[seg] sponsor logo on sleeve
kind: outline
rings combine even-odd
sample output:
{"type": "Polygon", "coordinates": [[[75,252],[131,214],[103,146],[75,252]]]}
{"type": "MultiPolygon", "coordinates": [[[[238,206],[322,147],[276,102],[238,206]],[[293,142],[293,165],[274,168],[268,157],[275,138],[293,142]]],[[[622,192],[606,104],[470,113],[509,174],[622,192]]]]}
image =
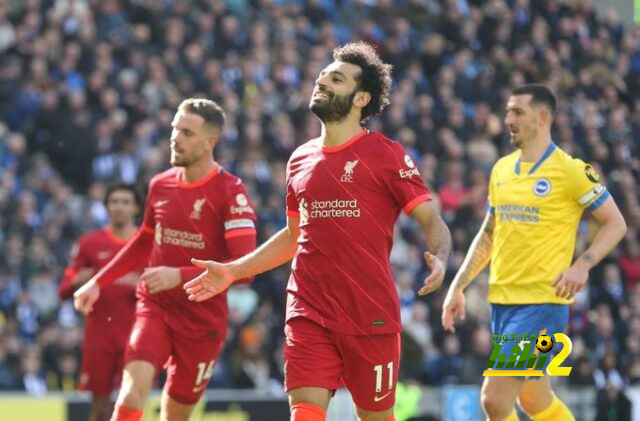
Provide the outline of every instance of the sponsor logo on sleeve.
{"type": "Polygon", "coordinates": [[[236,201],[238,205],[242,206],[246,206],[248,205],[248,201],[246,196],[244,194],[240,193],[236,195],[236,201]]]}
{"type": "Polygon", "coordinates": [[[399,172],[401,178],[409,178],[415,175],[419,176],[420,175],[419,171],[416,167],[415,164],[412,159],[408,154],[405,154],[404,158],[404,162],[408,169],[400,169],[399,172]]]}
{"type": "Polygon", "coordinates": [[[600,179],[599,175],[591,165],[587,164],[584,169],[586,177],[592,182],[595,183],[599,183],[600,179]]]}
{"type": "Polygon", "coordinates": [[[230,208],[230,212],[232,215],[237,214],[249,213],[253,214],[254,212],[253,208],[249,205],[248,198],[242,193],[237,194],[235,199],[238,206],[232,205],[230,208]]]}

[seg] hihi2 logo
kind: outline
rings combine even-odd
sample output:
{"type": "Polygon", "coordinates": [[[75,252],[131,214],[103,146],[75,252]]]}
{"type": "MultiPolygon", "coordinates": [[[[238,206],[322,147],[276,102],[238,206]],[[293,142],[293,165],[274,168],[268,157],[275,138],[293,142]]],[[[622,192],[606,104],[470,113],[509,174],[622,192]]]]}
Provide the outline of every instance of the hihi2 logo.
{"type": "Polygon", "coordinates": [[[492,337],[493,349],[483,375],[484,376],[544,376],[543,370],[554,344],[554,340],[563,344],[561,351],[551,359],[546,368],[546,373],[551,376],[569,376],[572,367],[559,367],[570,354],[572,349],[572,343],[569,337],[562,333],[554,333],[553,338],[547,334],[535,335],[527,337],[526,333],[518,336],[514,332],[510,335],[501,335],[497,333],[492,337]],[[521,341],[521,345],[516,344],[510,347],[511,354],[501,354],[502,346],[509,340],[521,341]],[[532,351],[534,340],[536,348],[532,351]]]}

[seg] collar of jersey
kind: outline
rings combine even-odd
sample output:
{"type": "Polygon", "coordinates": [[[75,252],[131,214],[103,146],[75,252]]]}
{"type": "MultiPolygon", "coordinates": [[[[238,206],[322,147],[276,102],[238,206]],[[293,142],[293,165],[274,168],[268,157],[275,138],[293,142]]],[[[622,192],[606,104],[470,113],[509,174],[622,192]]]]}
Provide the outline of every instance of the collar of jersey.
{"type": "MultiPolygon", "coordinates": [[[[557,147],[557,146],[552,139],[549,146],[545,152],[542,156],[531,168],[528,172],[528,176],[529,175],[533,174],[542,164],[553,152],[557,147]]],[[[520,171],[521,165],[520,158],[517,159],[515,166],[515,171],[516,175],[520,175],[520,171]]]]}
{"type": "Polygon", "coordinates": [[[130,238],[121,238],[115,235],[111,229],[109,228],[111,227],[106,227],[105,226],[104,231],[108,239],[113,243],[118,245],[122,245],[126,244],[131,237],[136,234],[137,230],[138,229],[134,229],[130,238]]]}
{"type": "Polygon", "coordinates": [[[190,189],[191,188],[195,188],[203,185],[215,177],[222,172],[222,167],[216,162],[215,165],[211,172],[201,179],[196,181],[192,183],[186,183],[182,178],[183,172],[184,174],[184,169],[177,172],[177,183],[178,187],[190,189]]]}
{"type": "Polygon", "coordinates": [[[322,151],[325,153],[332,153],[340,151],[350,146],[355,142],[363,137],[369,132],[366,128],[362,128],[362,131],[351,138],[344,143],[338,146],[330,147],[322,146],[322,151]]]}

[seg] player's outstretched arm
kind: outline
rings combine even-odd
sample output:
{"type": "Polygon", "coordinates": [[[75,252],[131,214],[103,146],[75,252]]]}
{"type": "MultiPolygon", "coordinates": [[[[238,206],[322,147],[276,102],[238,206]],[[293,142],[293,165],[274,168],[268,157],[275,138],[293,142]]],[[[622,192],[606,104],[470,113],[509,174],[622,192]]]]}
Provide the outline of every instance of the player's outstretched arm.
{"type": "Polygon", "coordinates": [[[473,241],[469,249],[461,266],[456,274],[450,288],[459,288],[464,290],[486,266],[491,259],[493,238],[493,232],[495,225],[495,216],[488,211],[479,231],[473,241]]]}
{"type": "Polygon", "coordinates": [[[287,227],[281,230],[254,251],[239,259],[225,264],[211,261],[192,259],[192,263],[196,266],[206,269],[201,275],[184,284],[184,288],[190,300],[198,302],[208,299],[226,290],[234,281],[254,276],[279,266],[291,260],[295,254],[297,247],[297,241],[299,233],[299,219],[289,217],[287,221],[287,227]]]}
{"type": "Polygon", "coordinates": [[[444,329],[451,332],[455,332],[455,320],[464,320],[465,314],[465,303],[464,290],[479,273],[484,269],[491,259],[493,236],[493,232],[495,224],[495,217],[491,212],[487,212],[487,214],[478,233],[474,239],[460,268],[456,274],[447,294],[443,305],[442,320],[442,324],[444,329]]]}
{"type": "Polygon", "coordinates": [[[451,236],[449,230],[431,201],[420,204],[411,211],[411,215],[415,220],[419,222],[425,234],[427,243],[431,251],[424,254],[425,260],[430,271],[430,275],[424,280],[424,285],[418,292],[419,295],[425,295],[434,291],[441,285],[445,275],[447,263],[451,247],[451,236]]]}
{"type": "Polygon", "coordinates": [[[621,241],[627,230],[626,222],[612,197],[608,197],[599,208],[591,213],[601,225],[595,237],[587,250],[582,253],[570,268],[560,274],[556,279],[553,284],[556,289],[556,295],[560,297],[571,298],[586,285],[588,278],[588,272],[593,267],[612,251],[615,246],[621,241]]]}
{"type": "Polygon", "coordinates": [[[83,285],[75,292],[73,296],[74,300],[74,305],[75,309],[85,315],[85,316],[89,314],[93,311],[93,306],[99,297],[100,295],[100,287],[95,278],[93,278],[83,285]]]}
{"type": "Polygon", "coordinates": [[[153,239],[153,235],[150,233],[141,229],[137,233],[116,255],[111,261],[87,282],[74,293],[74,305],[76,309],[86,315],[93,311],[93,306],[99,297],[101,286],[107,286],[123,276],[134,270],[140,265],[140,261],[147,261],[152,249],[153,239]]]}

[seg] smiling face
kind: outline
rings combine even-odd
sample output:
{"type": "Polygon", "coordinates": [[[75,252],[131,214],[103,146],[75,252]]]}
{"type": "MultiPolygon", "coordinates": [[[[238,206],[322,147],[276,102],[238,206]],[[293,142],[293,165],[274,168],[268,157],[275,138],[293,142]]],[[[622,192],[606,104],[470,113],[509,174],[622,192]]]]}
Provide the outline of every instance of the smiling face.
{"type": "Polygon", "coordinates": [[[179,109],[172,122],[173,129],[171,135],[171,156],[170,161],[173,166],[187,167],[197,162],[206,157],[211,156],[213,148],[217,139],[216,132],[213,128],[206,124],[204,119],[199,115],[179,109]]]}
{"type": "Polygon", "coordinates": [[[344,120],[351,111],[354,106],[354,99],[358,91],[358,84],[355,78],[360,74],[361,70],[358,66],[348,63],[338,61],[334,61],[321,72],[315,84],[309,106],[310,110],[324,123],[338,122],[344,120]]]}
{"type": "Polygon", "coordinates": [[[518,148],[523,148],[532,142],[538,136],[538,130],[542,129],[548,124],[550,117],[550,113],[544,106],[540,105],[531,104],[531,95],[527,94],[523,95],[513,95],[509,98],[506,109],[505,124],[509,131],[511,144],[518,148]]]}

